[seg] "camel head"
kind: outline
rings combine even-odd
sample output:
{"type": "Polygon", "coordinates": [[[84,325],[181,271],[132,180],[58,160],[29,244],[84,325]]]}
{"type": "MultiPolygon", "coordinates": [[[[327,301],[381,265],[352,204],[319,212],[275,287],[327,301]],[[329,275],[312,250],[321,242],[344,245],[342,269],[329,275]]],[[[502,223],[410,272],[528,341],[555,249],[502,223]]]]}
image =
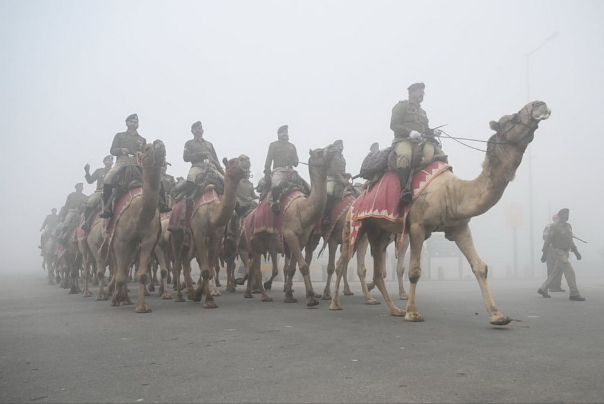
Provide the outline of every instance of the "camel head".
{"type": "Polygon", "coordinates": [[[225,158],[223,158],[223,163],[226,169],[225,172],[225,177],[230,177],[239,180],[249,177],[249,174],[251,165],[250,160],[248,156],[242,154],[239,157],[228,160],[225,158]]]}
{"type": "Polygon", "coordinates": [[[155,140],[153,144],[149,144],[145,145],[144,149],[141,155],[139,155],[139,162],[141,166],[146,167],[161,167],[165,165],[165,160],[166,152],[164,143],[160,140],[155,140]]]}
{"type": "Polygon", "coordinates": [[[326,147],[322,149],[310,149],[309,152],[310,156],[308,164],[311,167],[329,167],[334,156],[338,153],[338,149],[332,143],[326,147]]]}
{"type": "Polygon", "coordinates": [[[545,102],[539,101],[534,101],[529,103],[517,113],[510,115],[505,115],[498,122],[490,121],[490,127],[497,132],[496,140],[518,145],[524,150],[533,139],[535,130],[537,129],[540,121],[548,119],[551,113],[545,102]]]}

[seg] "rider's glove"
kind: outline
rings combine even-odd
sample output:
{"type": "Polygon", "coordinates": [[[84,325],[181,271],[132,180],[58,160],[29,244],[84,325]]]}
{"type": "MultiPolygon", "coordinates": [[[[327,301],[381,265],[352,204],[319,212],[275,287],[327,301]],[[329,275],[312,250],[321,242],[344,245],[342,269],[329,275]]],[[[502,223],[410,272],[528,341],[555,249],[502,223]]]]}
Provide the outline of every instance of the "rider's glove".
{"type": "Polygon", "coordinates": [[[414,130],[413,129],[410,133],[409,137],[412,139],[419,139],[421,136],[422,135],[418,132],[414,130]]]}

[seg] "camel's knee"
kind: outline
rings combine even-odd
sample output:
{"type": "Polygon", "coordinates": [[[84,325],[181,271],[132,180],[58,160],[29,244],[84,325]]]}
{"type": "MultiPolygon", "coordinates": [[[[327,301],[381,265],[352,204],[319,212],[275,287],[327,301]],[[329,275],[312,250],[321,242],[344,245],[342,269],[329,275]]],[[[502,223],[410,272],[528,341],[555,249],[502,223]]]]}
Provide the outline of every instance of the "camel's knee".
{"type": "Polygon", "coordinates": [[[137,278],[138,282],[142,284],[146,284],[148,280],[148,276],[145,272],[145,274],[138,273],[140,274],[137,274],[137,278]]]}
{"type": "Polygon", "coordinates": [[[409,278],[409,281],[412,283],[417,283],[419,280],[421,276],[421,268],[419,267],[415,267],[410,269],[408,274],[409,278]]]}
{"type": "Polygon", "coordinates": [[[307,276],[309,274],[309,270],[308,265],[304,265],[300,267],[300,272],[303,276],[307,276]]]}
{"type": "Polygon", "coordinates": [[[168,274],[168,271],[164,269],[163,268],[160,272],[161,278],[164,279],[162,278],[167,278],[168,274]]]}
{"type": "Polygon", "coordinates": [[[481,264],[473,266],[472,265],[472,270],[476,276],[486,280],[488,275],[488,268],[486,264],[481,264]]]}

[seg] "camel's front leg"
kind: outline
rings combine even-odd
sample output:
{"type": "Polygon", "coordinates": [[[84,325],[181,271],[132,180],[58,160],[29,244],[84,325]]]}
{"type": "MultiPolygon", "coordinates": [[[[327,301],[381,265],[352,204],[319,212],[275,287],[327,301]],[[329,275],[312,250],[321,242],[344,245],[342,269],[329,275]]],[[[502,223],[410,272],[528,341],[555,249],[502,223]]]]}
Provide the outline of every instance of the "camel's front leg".
{"type": "Polygon", "coordinates": [[[334,289],[330,305],[330,310],[342,310],[339,300],[339,289],[340,281],[343,275],[346,276],[347,268],[349,262],[350,240],[350,222],[347,220],[344,225],[342,232],[342,239],[340,256],[337,262],[335,271],[336,273],[336,279],[334,289]]]}
{"type": "MultiPolygon", "coordinates": [[[[333,274],[335,270],[335,256],[338,244],[331,236],[329,241],[328,239],[328,253],[329,253],[327,269],[327,279],[325,287],[323,294],[322,300],[331,300],[331,281],[333,274]]],[[[345,280],[344,292],[346,295],[346,291],[350,292],[347,281],[345,280]]]]}
{"type": "Polygon", "coordinates": [[[151,232],[152,236],[148,236],[142,241],[139,256],[139,262],[138,269],[136,273],[136,277],[138,281],[138,302],[135,311],[138,313],[149,313],[152,311],[145,302],[145,294],[147,286],[150,281],[149,272],[151,254],[157,241],[157,236],[152,228],[151,232]]]}
{"type": "Polygon", "coordinates": [[[284,231],[284,239],[290,249],[293,263],[297,263],[304,280],[306,292],[306,301],[308,307],[313,307],[319,304],[318,300],[315,297],[315,293],[312,287],[309,274],[309,268],[301,252],[301,246],[297,235],[291,231],[284,231]]]}
{"type": "Polygon", "coordinates": [[[401,249],[398,253],[397,266],[396,270],[399,288],[399,299],[403,300],[407,300],[409,296],[406,292],[404,286],[403,277],[405,269],[404,264],[404,260],[406,252],[409,246],[409,237],[410,236],[406,235],[402,245],[401,249]]]}
{"type": "Polygon", "coordinates": [[[169,270],[165,254],[163,249],[158,245],[155,249],[155,254],[159,263],[161,281],[159,289],[159,292],[162,299],[167,300],[172,299],[172,296],[170,292],[168,292],[167,283],[168,270],[169,270]]]}
{"type": "Polygon", "coordinates": [[[447,234],[448,238],[453,238],[458,246],[470,264],[473,272],[479,284],[487,311],[490,317],[490,323],[494,325],[506,325],[510,323],[512,319],[501,314],[496,305],[490,291],[487,280],[488,269],[486,264],[478,255],[475,250],[469,226],[467,225],[453,233],[447,234]]]}
{"type": "Polygon", "coordinates": [[[410,254],[410,267],[409,272],[410,288],[408,296],[405,319],[406,321],[419,322],[424,321],[423,317],[419,313],[416,306],[416,301],[415,297],[417,284],[421,276],[420,258],[425,234],[423,228],[417,224],[411,224],[409,230],[410,254]]]}

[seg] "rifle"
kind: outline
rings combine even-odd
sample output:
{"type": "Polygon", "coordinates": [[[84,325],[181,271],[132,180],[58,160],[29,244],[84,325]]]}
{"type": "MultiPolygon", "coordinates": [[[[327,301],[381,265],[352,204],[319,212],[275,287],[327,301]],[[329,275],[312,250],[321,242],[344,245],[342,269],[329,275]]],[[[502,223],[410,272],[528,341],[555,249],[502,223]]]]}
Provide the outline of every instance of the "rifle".
{"type": "Polygon", "coordinates": [[[573,234],[572,233],[572,238],[578,239],[577,240],[582,242],[586,244],[587,244],[587,242],[577,237],[573,234]]]}

